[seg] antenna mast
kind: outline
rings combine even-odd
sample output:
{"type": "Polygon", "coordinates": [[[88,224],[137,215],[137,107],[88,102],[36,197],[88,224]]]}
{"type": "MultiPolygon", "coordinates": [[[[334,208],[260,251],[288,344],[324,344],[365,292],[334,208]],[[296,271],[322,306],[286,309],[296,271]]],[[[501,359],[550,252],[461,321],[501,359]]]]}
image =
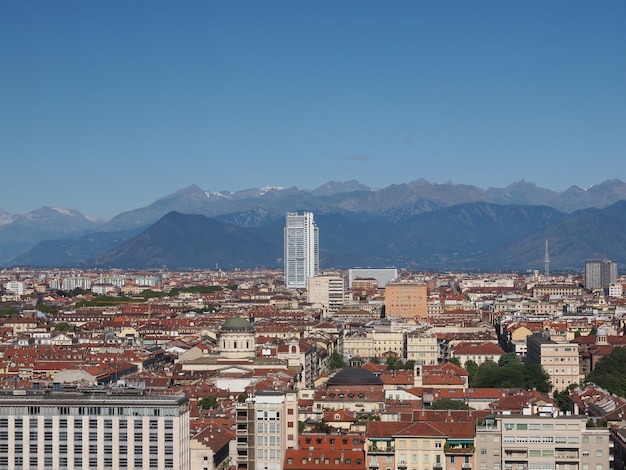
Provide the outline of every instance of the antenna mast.
{"type": "Polygon", "coordinates": [[[545,243],[544,267],[544,275],[549,278],[550,272],[550,263],[548,247],[548,240],[546,240],[545,243]]]}

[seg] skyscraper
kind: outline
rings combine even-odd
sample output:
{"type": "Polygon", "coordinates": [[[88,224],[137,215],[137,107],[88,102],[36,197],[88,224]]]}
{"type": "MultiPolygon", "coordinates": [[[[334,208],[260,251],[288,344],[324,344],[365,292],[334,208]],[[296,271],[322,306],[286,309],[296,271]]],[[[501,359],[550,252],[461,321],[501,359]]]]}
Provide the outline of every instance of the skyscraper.
{"type": "Polygon", "coordinates": [[[288,212],[286,215],[286,225],[284,229],[284,269],[285,283],[286,287],[290,289],[303,288],[307,287],[307,279],[319,274],[319,231],[314,221],[313,213],[309,212],[305,212],[301,215],[295,212],[288,212]]]}
{"type": "Polygon", "coordinates": [[[615,284],[617,281],[617,264],[615,261],[607,260],[587,260],[585,263],[585,288],[590,289],[608,288],[610,284],[615,284]]]}

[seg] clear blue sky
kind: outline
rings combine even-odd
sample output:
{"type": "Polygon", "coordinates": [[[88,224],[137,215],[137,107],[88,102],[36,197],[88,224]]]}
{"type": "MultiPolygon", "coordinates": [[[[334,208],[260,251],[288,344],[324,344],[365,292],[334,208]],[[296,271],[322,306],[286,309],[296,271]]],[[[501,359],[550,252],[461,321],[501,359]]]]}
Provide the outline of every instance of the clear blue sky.
{"type": "Polygon", "coordinates": [[[613,178],[626,179],[626,1],[336,1],[27,1],[0,1],[0,209],[22,214],[46,205],[77,209],[87,215],[106,217],[142,206],[193,183],[208,191],[236,190],[273,185],[314,189],[328,181],[357,180],[374,188],[424,178],[435,183],[448,182],[501,187],[522,179],[559,191],[573,184],[585,187],[613,178]]]}

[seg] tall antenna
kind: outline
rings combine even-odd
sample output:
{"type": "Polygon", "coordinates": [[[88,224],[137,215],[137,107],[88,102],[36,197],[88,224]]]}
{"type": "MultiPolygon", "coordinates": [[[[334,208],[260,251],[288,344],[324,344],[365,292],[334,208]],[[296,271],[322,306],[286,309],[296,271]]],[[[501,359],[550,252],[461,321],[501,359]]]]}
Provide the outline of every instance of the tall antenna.
{"type": "Polygon", "coordinates": [[[546,253],[543,257],[543,273],[546,277],[550,276],[550,253],[548,253],[548,240],[546,240],[546,253]]]}

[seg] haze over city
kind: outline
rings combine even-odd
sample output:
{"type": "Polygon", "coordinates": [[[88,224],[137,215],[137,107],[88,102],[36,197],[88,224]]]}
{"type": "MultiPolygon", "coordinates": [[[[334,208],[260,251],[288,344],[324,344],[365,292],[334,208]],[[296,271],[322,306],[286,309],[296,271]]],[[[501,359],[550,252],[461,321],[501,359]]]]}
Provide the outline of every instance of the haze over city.
{"type": "Polygon", "coordinates": [[[13,213],[24,213],[45,205],[77,209],[89,216],[108,217],[146,204],[193,183],[208,191],[235,190],[272,185],[314,189],[328,181],[357,180],[373,188],[425,178],[431,182],[503,187],[523,179],[556,191],[575,185],[586,187],[620,175],[626,141],[626,67],[624,57],[626,4],[622,2],[407,2],[292,2],[82,3],[63,2],[6,2],[0,5],[3,69],[0,79],[0,149],[4,177],[0,192],[0,208],[13,213]]]}

